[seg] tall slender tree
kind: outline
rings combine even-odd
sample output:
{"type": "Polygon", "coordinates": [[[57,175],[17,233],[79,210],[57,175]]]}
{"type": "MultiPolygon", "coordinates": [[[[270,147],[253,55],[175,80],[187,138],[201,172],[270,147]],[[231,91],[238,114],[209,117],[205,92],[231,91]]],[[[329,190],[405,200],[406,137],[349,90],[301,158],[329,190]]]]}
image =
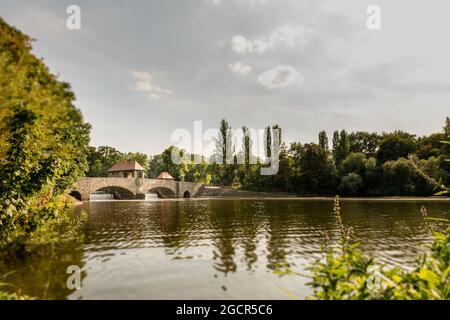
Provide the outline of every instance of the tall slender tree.
{"type": "Polygon", "coordinates": [[[348,133],[347,134],[346,130],[341,130],[340,135],[340,158],[340,162],[347,157],[350,152],[350,145],[348,133]]]}
{"type": "Polygon", "coordinates": [[[265,130],[264,140],[265,154],[267,158],[270,158],[272,154],[272,137],[271,128],[269,125],[265,130]]]}
{"type": "Polygon", "coordinates": [[[336,166],[339,166],[341,163],[347,156],[350,152],[350,146],[349,137],[346,131],[345,130],[341,130],[341,132],[335,131],[333,135],[333,155],[335,162],[336,166]]]}
{"type": "Polygon", "coordinates": [[[247,127],[243,126],[242,128],[243,134],[243,147],[245,163],[246,167],[249,168],[250,164],[251,155],[252,141],[249,133],[249,129],[247,127]]]}
{"type": "Polygon", "coordinates": [[[325,151],[328,151],[329,149],[328,143],[328,139],[327,135],[325,131],[321,131],[319,134],[319,144],[321,148],[325,151]]]}
{"type": "Polygon", "coordinates": [[[226,119],[222,119],[220,125],[218,138],[216,140],[216,153],[222,157],[223,164],[232,163],[233,161],[233,154],[232,133],[231,128],[226,119]]]}

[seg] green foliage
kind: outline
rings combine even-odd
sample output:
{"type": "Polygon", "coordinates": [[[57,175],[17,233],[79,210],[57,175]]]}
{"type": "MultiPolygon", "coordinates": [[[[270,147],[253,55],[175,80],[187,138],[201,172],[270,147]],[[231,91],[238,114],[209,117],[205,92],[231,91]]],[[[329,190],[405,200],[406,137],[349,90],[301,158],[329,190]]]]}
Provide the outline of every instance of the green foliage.
{"type": "MultiPolygon", "coordinates": [[[[317,260],[310,268],[312,281],[308,284],[315,290],[310,299],[333,300],[417,300],[421,299],[432,300],[450,300],[450,227],[445,233],[433,232],[434,242],[427,252],[418,259],[412,271],[408,271],[400,268],[390,268],[377,264],[373,258],[365,255],[359,250],[359,244],[352,241],[351,230],[344,227],[340,214],[339,199],[336,196],[334,211],[340,232],[340,239],[338,247],[327,244],[323,249],[323,257],[317,260]]],[[[422,209],[423,216],[429,226],[426,210],[422,209]]]]}
{"type": "Polygon", "coordinates": [[[0,300],[34,300],[34,298],[26,295],[22,295],[17,293],[11,293],[0,291],[0,300]]]}
{"type": "Polygon", "coordinates": [[[363,153],[356,153],[352,152],[343,160],[342,165],[342,173],[346,174],[351,173],[353,172],[361,175],[364,173],[366,164],[367,162],[366,155],[363,153]]]}
{"type": "Polygon", "coordinates": [[[392,133],[385,133],[382,135],[377,154],[377,159],[382,163],[389,161],[396,160],[402,157],[406,158],[410,154],[415,153],[417,146],[417,142],[414,135],[401,131],[395,131],[392,133]]]}
{"type": "Polygon", "coordinates": [[[336,166],[339,166],[343,160],[347,157],[350,152],[350,142],[349,137],[346,131],[345,130],[341,130],[341,132],[335,131],[333,137],[333,155],[335,162],[336,166]]]}
{"type": "Polygon", "coordinates": [[[363,181],[360,175],[356,173],[352,172],[347,175],[341,178],[341,182],[339,186],[339,190],[344,194],[351,195],[357,195],[360,190],[362,189],[363,185],[363,181]]]}
{"type": "Polygon", "coordinates": [[[135,161],[139,163],[143,168],[147,168],[149,163],[149,156],[143,153],[137,152],[130,152],[124,156],[123,160],[131,161],[135,161]]]}
{"type": "Polygon", "coordinates": [[[112,147],[104,146],[97,147],[99,148],[91,147],[90,146],[87,157],[89,166],[85,176],[92,177],[106,177],[108,169],[125,158],[125,154],[112,147]]]}
{"type": "Polygon", "coordinates": [[[147,176],[150,178],[155,178],[162,172],[167,172],[173,176],[176,180],[187,181],[209,184],[211,180],[210,168],[206,160],[201,155],[192,155],[183,150],[181,150],[173,146],[171,146],[165,150],[160,154],[149,158],[147,169],[147,176]],[[176,154],[182,159],[181,163],[177,164],[172,161],[172,153],[176,154]],[[194,164],[194,158],[201,158],[201,164],[194,164]]]}
{"type": "Polygon", "coordinates": [[[417,139],[417,151],[416,153],[419,158],[423,159],[427,159],[431,157],[437,157],[442,154],[446,154],[446,146],[441,142],[446,139],[445,133],[435,133],[428,136],[421,137],[417,139]]]}
{"type": "Polygon", "coordinates": [[[414,194],[415,190],[414,179],[416,175],[410,163],[407,159],[403,158],[399,158],[398,160],[388,161],[382,165],[384,184],[387,194],[396,195],[403,195],[414,194]]]}
{"type": "Polygon", "coordinates": [[[31,53],[31,42],[29,38],[0,19],[0,177],[0,245],[5,245],[20,238],[25,241],[42,224],[52,219],[59,214],[55,200],[70,188],[86,170],[86,157],[90,126],[84,122],[81,113],[73,104],[75,97],[67,83],[61,82],[49,72],[45,64],[31,53]]]}
{"type": "Polygon", "coordinates": [[[115,164],[119,162],[128,160],[137,161],[142,167],[147,168],[149,164],[149,159],[148,155],[138,152],[125,154],[116,149],[112,147],[106,146],[101,146],[97,148],[90,147],[87,155],[88,165],[88,169],[85,174],[89,177],[106,177],[110,168],[115,164]]]}
{"type": "Polygon", "coordinates": [[[333,164],[328,156],[327,152],[322,149],[319,145],[313,144],[304,144],[302,150],[301,157],[299,160],[299,170],[300,174],[298,183],[301,190],[308,193],[315,194],[323,192],[331,192],[330,188],[333,184],[334,165],[333,164]]]}
{"type": "Polygon", "coordinates": [[[350,152],[359,153],[363,153],[370,157],[376,155],[377,150],[379,146],[379,142],[380,138],[377,133],[371,133],[363,131],[359,131],[355,132],[349,133],[350,152]]]}
{"type": "Polygon", "coordinates": [[[319,131],[319,144],[322,149],[326,151],[328,151],[329,150],[328,139],[327,135],[325,131],[321,131],[320,133],[319,131]]]}

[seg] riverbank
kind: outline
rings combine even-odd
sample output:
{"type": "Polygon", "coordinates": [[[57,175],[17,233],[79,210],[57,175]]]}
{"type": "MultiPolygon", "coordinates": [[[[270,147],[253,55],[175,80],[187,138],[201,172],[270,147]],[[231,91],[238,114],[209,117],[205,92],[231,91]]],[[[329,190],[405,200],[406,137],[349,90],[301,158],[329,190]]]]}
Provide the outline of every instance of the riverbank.
{"type": "MultiPolygon", "coordinates": [[[[235,197],[205,197],[193,198],[192,200],[234,200],[290,200],[313,201],[334,201],[335,197],[329,196],[292,196],[288,197],[284,196],[269,196],[251,197],[237,196],[235,197]]],[[[419,201],[428,202],[450,202],[450,198],[440,197],[346,197],[340,197],[340,201],[364,201],[371,202],[369,201],[386,202],[415,202],[419,201]]]]}
{"type": "MultiPolygon", "coordinates": [[[[256,198],[261,199],[276,199],[280,200],[284,199],[313,200],[334,200],[334,196],[304,196],[288,193],[245,191],[247,190],[238,190],[230,188],[205,186],[196,197],[198,199],[222,199],[230,198],[233,199],[252,199],[256,198]]],[[[436,196],[395,196],[353,197],[345,197],[345,196],[340,199],[346,201],[450,201],[450,197],[436,196]]]]}
{"type": "Polygon", "coordinates": [[[204,186],[195,197],[200,198],[229,198],[227,197],[234,198],[259,198],[263,197],[274,198],[286,197],[289,198],[296,197],[296,194],[282,193],[260,192],[243,190],[239,190],[227,187],[211,186],[204,186]]]}
{"type": "MultiPolygon", "coordinates": [[[[177,201],[179,202],[190,201],[225,200],[223,201],[232,200],[269,200],[280,201],[287,200],[310,201],[328,201],[332,202],[336,198],[329,196],[312,196],[308,197],[300,196],[266,196],[262,195],[258,197],[233,196],[221,197],[217,196],[213,197],[196,197],[187,199],[185,198],[157,198],[148,200],[140,199],[107,200],[99,200],[87,201],[88,203],[105,202],[158,202],[177,201]]],[[[346,202],[354,201],[377,202],[446,202],[450,203],[450,198],[436,197],[358,197],[340,197],[340,200],[346,202]]]]}

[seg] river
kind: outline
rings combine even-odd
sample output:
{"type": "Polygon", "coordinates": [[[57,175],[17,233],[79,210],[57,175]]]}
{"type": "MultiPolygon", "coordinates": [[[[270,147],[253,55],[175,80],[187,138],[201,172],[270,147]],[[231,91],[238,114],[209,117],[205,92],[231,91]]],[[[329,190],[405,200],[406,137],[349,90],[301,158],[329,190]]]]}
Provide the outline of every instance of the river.
{"type": "MultiPolygon", "coordinates": [[[[1,263],[0,274],[9,274],[3,281],[22,289],[22,293],[46,299],[280,299],[305,298],[312,291],[307,285],[307,267],[320,256],[320,249],[325,240],[325,233],[329,234],[333,240],[337,240],[338,228],[332,212],[333,200],[267,199],[190,199],[156,200],[149,201],[121,201],[87,202],[75,209],[88,211],[88,221],[82,230],[84,237],[83,243],[72,243],[1,263]],[[68,289],[66,268],[71,264],[81,268],[82,287],[78,290],[68,289]],[[278,276],[276,270],[291,269],[301,274],[278,276]]],[[[420,207],[425,204],[430,216],[449,219],[450,202],[349,200],[341,202],[342,218],[345,225],[353,228],[355,238],[361,241],[364,252],[372,254],[382,263],[408,268],[431,239],[420,213],[420,207]]]]}

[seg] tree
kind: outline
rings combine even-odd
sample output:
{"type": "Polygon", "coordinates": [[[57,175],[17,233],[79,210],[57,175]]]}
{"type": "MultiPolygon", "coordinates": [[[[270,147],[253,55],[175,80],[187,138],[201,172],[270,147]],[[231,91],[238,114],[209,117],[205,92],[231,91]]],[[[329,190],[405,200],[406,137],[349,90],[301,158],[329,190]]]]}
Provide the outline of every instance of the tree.
{"type": "Polygon", "coordinates": [[[242,129],[243,134],[242,141],[242,145],[243,149],[241,153],[244,161],[244,165],[239,167],[237,175],[238,175],[240,183],[242,188],[248,188],[249,184],[249,178],[251,173],[250,170],[250,163],[252,159],[251,151],[252,145],[252,141],[247,127],[243,126],[242,129]]]}
{"type": "Polygon", "coordinates": [[[216,155],[222,158],[222,163],[225,164],[232,163],[233,159],[233,154],[232,133],[231,128],[228,122],[224,119],[222,119],[220,125],[218,138],[216,140],[216,155]]]}
{"type": "Polygon", "coordinates": [[[184,181],[186,174],[189,170],[188,163],[185,163],[184,160],[177,164],[172,161],[172,153],[179,155],[181,159],[190,158],[190,157],[185,155],[185,151],[173,146],[171,146],[163,151],[161,154],[154,156],[150,158],[148,167],[146,173],[149,178],[154,178],[158,176],[161,172],[167,172],[171,175],[177,180],[184,181]]]}
{"type": "Polygon", "coordinates": [[[269,125],[265,130],[264,142],[265,150],[265,154],[267,158],[270,158],[272,154],[272,137],[271,128],[269,125]]]}
{"type": "Polygon", "coordinates": [[[124,160],[133,161],[135,161],[139,163],[143,168],[147,168],[149,162],[149,158],[147,154],[142,153],[138,152],[129,152],[128,154],[124,156],[124,160]]]}
{"type": "Polygon", "coordinates": [[[349,134],[350,152],[363,153],[368,156],[372,156],[376,155],[378,148],[380,138],[377,133],[371,133],[363,131],[356,131],[358,132],[353,132],[349,134]]]}
{"type": "Polygon", "coordinates": [[[319,142],[320,148],[321,146],[323,150],[327,151],[329,150],[328,141],[327,135],[325,131],[321,131],[319,134],[319,142]]]}
{"type": "Polygon", "coordinates": [[[109,169],[115,164],[125,159],[126,155],[116,149],[112,147],[106,146],[101,146],[97,148],[91,146],[87,154],[88,168],[86,175],[89,177],[106,177],[109,169]]]}
{"type": "Polygon", "coordinates": [[[346,131],[345,130],[341,130],[341,132],[335,131],[333,137],[333,155],[335,162],[336,166],[340,166],[341,162],[345,159],[350,152],[350,144],[348,135],[346,131]]]}
{"type": "Polygon", "coordinates": [[[201,163],[193,163],[187,164],[187,171],[185,175],[185,181],[195,182],[205,184],[207,185],[211,183],[212,177],[211,173],[209,171],[209,167],[207,162],[204,158],[199,156],[198,158],[202,160],[201,163]]]}
{"type": "Polygon", "coordinates": [[[66,193],[85,171],[87,166],[86,155],[89,141],[90,125],[84,122],[81,112],[74,106],[75,96],[69,84],[59,81],[48,69],[42,60],[33,55],[30,38],[8,24],[0,17],[0,189],[0,244],[4,241],[10,241],[14,238],[27,238],[41,224],[56,217],[57,197],[66,193]]]}
{"type": "Polygon", "coordinates": [[[384,194],[397,195],[410,195],[415,193],[415,186],[413,182],[414,176],[415,175],[410,163],[407,159],[403,158],[399,158],[398,160],[393,160],[385,162],[382,166],[383,172],[383,184],[384,194]]]}
{"type": "Polygon", "coordinates": [[[414,135],[401,131],[395,131],[392,133],[384,133],[381,138],[379,149],[377,155],[378,160],[382,163],[387,161],[396,160],[402,157],[406,158],[410,154],[414,153],[417,147],[417,143],[414,135]]]}
{"type": "Polygon", "coordinates": [[[354,173],[356,173],[360,175],[364,174],[365,167],[367,160],[365,154],[361,153],[354,153],[352,152],[343,160],[342,165],[342,170],[341,170],[343,174],[354,173]]]}
{"type": "Polygon", "coordinates": [[[222,119],[220,125],[219,131],[219,135],[216,139],[216,160],[222,159],[222,164],[215,166],[216,174],[220,177],[218,180],[221,185],[230,186],[234,183],[237,174],[236,157],[234,148],[233,143],[233,139],[231,127],[228,122],[224,119],[222,119]]]}
{"type": "Polygon", "coordinates": [[[289,153],[289,157],[292,158],[292,162],[293,172],[294,175],[299,175],[300,173],[299,168],[300,170],[300,164],[303,153],[303,147],[301,143],[297,142],[293,142],[292,144],[291,142],[290,148],[288,152],[289,153]]]}
{"type": "Polygon", "coordinates": [[[445,153],[445,144],[442,144],[442,141],[446,139],[445,133],[435,133],[428,136],[419,137],[417,140],[417,144],[416,155],[421,159],[427,159],[432,156],[437,157],[440,155],[445,153]]]}
{"type": "Polygon", "coordinates": [[[344,194],[351,195],[358,195],[363,186],[363,181],[360,175],[356,173],[353,172],[341,178],[341,182],[339,186],[339,190],[344,194]]]}
{"type": "Polygon", "coordinates": [[[249,131],[247,127],[243,126],[242,128],[243,134],[243,139],[242,144],[243,142],[243,148],[245,164],[247,169],[250,167],[250,162],[252,155],[251,157],[252,141],[249,132],[249,131]]]}
{"type": "Polygon", "coordinates": [[[299,164],[300,177],[299,178],[300,190],[305,193],[314,194],[322,193],[326,194],[332,191],[334,187],[333,174],[333,166],[324,150],[317,144],[310,143],[303,145],[301,158],[299,164]]]}
{"type": "Polygon", "coordinates": [[[336,163],[337,154],[339,150],[340,141],[339,132],[337,130],[333,132],[332,149],[333,159],[334,157],[335,161],[336,163]]]}
{"type": "Polygon", "coordinates": [[[450,137],[450,117],[446,117],[445,125],[443,129],[444,129],[444,133],[448,139],[449,135],[450,137]]]}
{"type": "Polygon", "coordinates": [[[380,184],[381,184],[382,174],[375,157],[370,157],[365,164],[364,174],[363,178],[364,184],[365,194],[370,195],[382,194],[381,190],[379,190],[380,184]]]}
{"type": "MultiPolygon", "coordinates": [[[[418,162],[418,167],[422,173],[423,173],[434,180],[444,184],[447,182],[449,175],[445,170],[441,169],[441,162],[445,159],[441,156],[437,157],[430,156],[427,160],[421,158],[418,162]]],[[[415,182],[416,187],[420,193],[425,194],[431,195],[436,193],[436,185],[430,184],[428,180],[421,178],[423,177],[418,177],[415,182]]]]}

